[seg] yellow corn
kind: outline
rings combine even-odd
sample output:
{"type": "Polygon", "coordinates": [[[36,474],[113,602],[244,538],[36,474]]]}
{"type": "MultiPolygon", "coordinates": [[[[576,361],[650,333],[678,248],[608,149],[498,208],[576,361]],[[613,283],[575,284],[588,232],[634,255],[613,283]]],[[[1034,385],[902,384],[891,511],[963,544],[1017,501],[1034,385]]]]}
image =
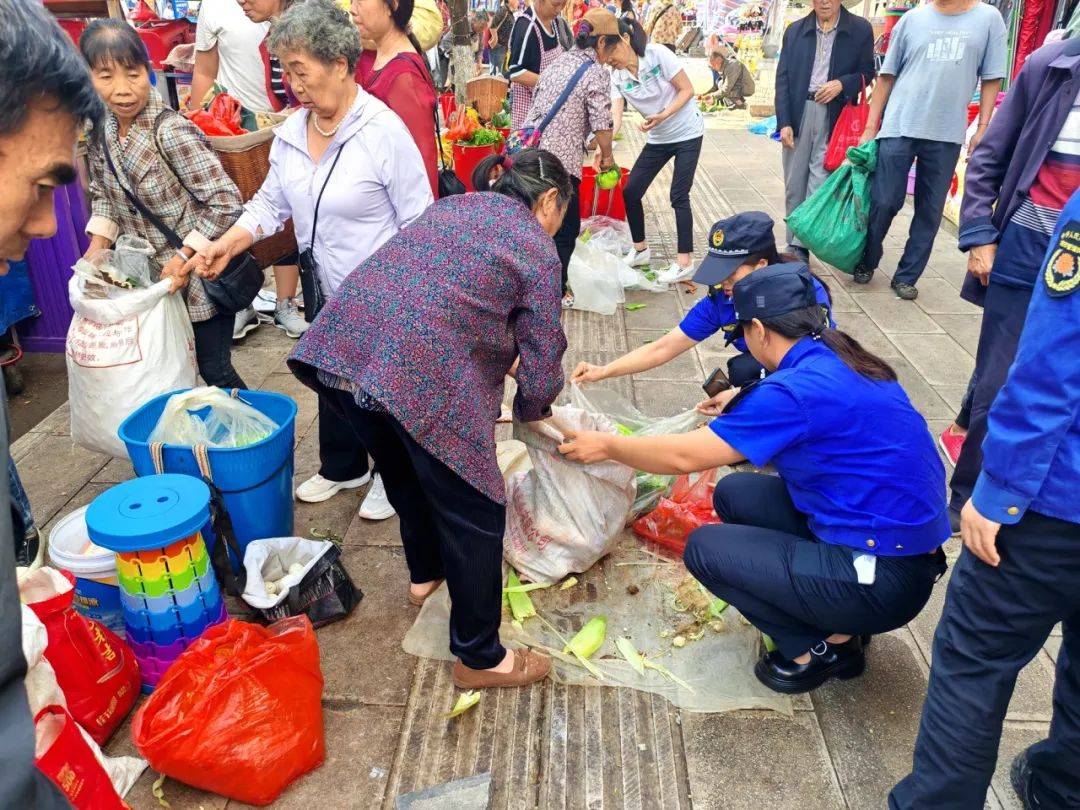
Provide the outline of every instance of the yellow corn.
{"type": "Polygon", "coordinates": [[[470,690],[461,694],[450,713],[446,715],[447,719],[451,719],[460,715],[467,711],[479,703],[481,698],[481,691],[470,690]]]}
{"type": "Polygon", "coordinates": [[[578,583],[578,579],[572,576],[563,582],[559,589],[560,591],[569,589],[578,583]]]}

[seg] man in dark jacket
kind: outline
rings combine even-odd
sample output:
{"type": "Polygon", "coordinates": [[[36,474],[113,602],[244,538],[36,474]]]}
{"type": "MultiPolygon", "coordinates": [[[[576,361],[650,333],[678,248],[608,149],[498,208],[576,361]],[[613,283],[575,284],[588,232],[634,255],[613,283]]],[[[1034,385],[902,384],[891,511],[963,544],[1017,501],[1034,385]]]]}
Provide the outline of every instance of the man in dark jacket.
{"type": "MultiPolygon", "coordinates": [[[[863,86],[874,79],[873,31],[869,22],[848,12],[838,0],[814,0],[813,13],[790,25],[784,35],[776,76],[775,101],[777,124],[781,136],[786,197],[786,211],[788,215],[826,180],[824,161],[830,137],[844,104],[858,96],[863,86]]],[[[787,239],[792,251],[807,259],[807,252],[788,228],[787,239]]]]}
{"type": "MultiPolygon", "coordinates": [[[[76,180],[75,145],[85,119],[100,119],[102,107],[84,63],[72,43],[40,3],[23,0],[0,0],[0,185],[5,189],[0,201],[0,275],[8,271],[8,260],[22,258],[31,239],[51,237],[55,232],[54,188],[76,180]]],[[[34,766],[35,740],[24,682],[26,667],[21,644],[21,614],[15,574],[15,544],[9,505],[7,416],[4,395],[0,389],[0,730],[0,807],[50,809],[70,806],[61,793],[34,766]]]]}
{"type": "MultiPolygon", "coordinates": [[[[1066,201],[1080,185],[1080,103],[1076,100],[1080,84],[1080,40],[1071,39],[1042,46],[1025,63],[967,165],[959,226],[959,247],[969,254],[967,275],[961,297],[984,307],[970,402],[964,402],[968,428],[951,483],[951,507],[957,513],[970,497],[982,467],[982,447],[987,428],[987,416],[1015,358],[1033,288],[1055,222],[1066,201]]],[[[956,426],[946,429],[956,435],[956,426]]]]}

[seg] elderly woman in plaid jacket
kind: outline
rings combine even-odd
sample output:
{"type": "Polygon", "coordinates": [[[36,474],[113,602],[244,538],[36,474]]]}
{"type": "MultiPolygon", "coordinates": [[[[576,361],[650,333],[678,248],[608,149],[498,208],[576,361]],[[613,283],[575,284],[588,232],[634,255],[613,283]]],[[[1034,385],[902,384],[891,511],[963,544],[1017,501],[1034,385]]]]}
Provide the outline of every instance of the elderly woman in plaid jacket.
{"type": "MultiPolygon", "coordinates": [[[[88,146],[92,215],[86,227],[91,239],[87,255],[111,246],[121,233],[143,236],[155,249],[154,261],[164,276],[182,277],[185,261],[229,229],[243,210],[238,189],[225,173],[202,132],[176,112],[166,107],[150,86],[150,66],[142,41],[130,26],[119,20],[99,20],[91,24],[80,38],[80,48],[90,68],[93,83],[110,111],[98,135],[88,146]],[[134,194],[145,206],[183,238],[184,248],[174,251],[165,238],[128,200],[123,187],[134,194]]],[[[218,310],[208,297],[201,279],[190,277],[184,294],[194,330],[198,368],[206,384],[229,388],[247,387],[231,363],[234,314],[218,310]]]]}

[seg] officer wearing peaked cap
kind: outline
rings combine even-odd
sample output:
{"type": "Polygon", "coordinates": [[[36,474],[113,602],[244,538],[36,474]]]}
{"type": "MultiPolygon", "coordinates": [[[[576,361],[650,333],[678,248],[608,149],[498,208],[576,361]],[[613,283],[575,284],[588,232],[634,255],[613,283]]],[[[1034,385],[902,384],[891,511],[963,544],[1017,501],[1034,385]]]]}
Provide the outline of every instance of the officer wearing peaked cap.
{"type": "Polygon", "coordinates": [[[592,432],[573,433],[559,451],[585,464],[612,459],[650,473],[675,474],[703,471],[747,460],[758,466],[773,465],[780,476],[743,472],[729,474],[717,483],[713,505],[723,524],[699,528],[690,536],[684,557],[687,567],[709,591],[730,603],[777,644],[756,665],[755,674],[768,687],[784,693],[808,692],[831,678],[854,678],[864,671],[864,637],[901,627],[921,611],[946,564],[940,547],[950,534],[946,511],[944,469],[925,421],[914,409],[889,366],[843,333],[829,327],[807,265],[794,263],[764,267],[734,284],[735,337],[744,337],[748,350],[769,374],[763,379],[729,396],[720,415],[698,431],[674,436],[632,437],[592,432]]]}

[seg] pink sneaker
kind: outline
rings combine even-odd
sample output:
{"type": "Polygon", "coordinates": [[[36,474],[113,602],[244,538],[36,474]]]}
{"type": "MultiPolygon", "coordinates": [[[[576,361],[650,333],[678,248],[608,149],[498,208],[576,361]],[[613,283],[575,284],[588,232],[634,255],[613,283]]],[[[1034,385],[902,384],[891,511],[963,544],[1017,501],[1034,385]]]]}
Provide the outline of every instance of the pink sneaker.
{"type": "Polygon", "coordinates": [[[939,438],[939,444],[954,466],[957,464],[966,436],[966,431],[962,433],[958,433],[954,432],[954,425],[950,424],[942,433],[939,438]]]}

